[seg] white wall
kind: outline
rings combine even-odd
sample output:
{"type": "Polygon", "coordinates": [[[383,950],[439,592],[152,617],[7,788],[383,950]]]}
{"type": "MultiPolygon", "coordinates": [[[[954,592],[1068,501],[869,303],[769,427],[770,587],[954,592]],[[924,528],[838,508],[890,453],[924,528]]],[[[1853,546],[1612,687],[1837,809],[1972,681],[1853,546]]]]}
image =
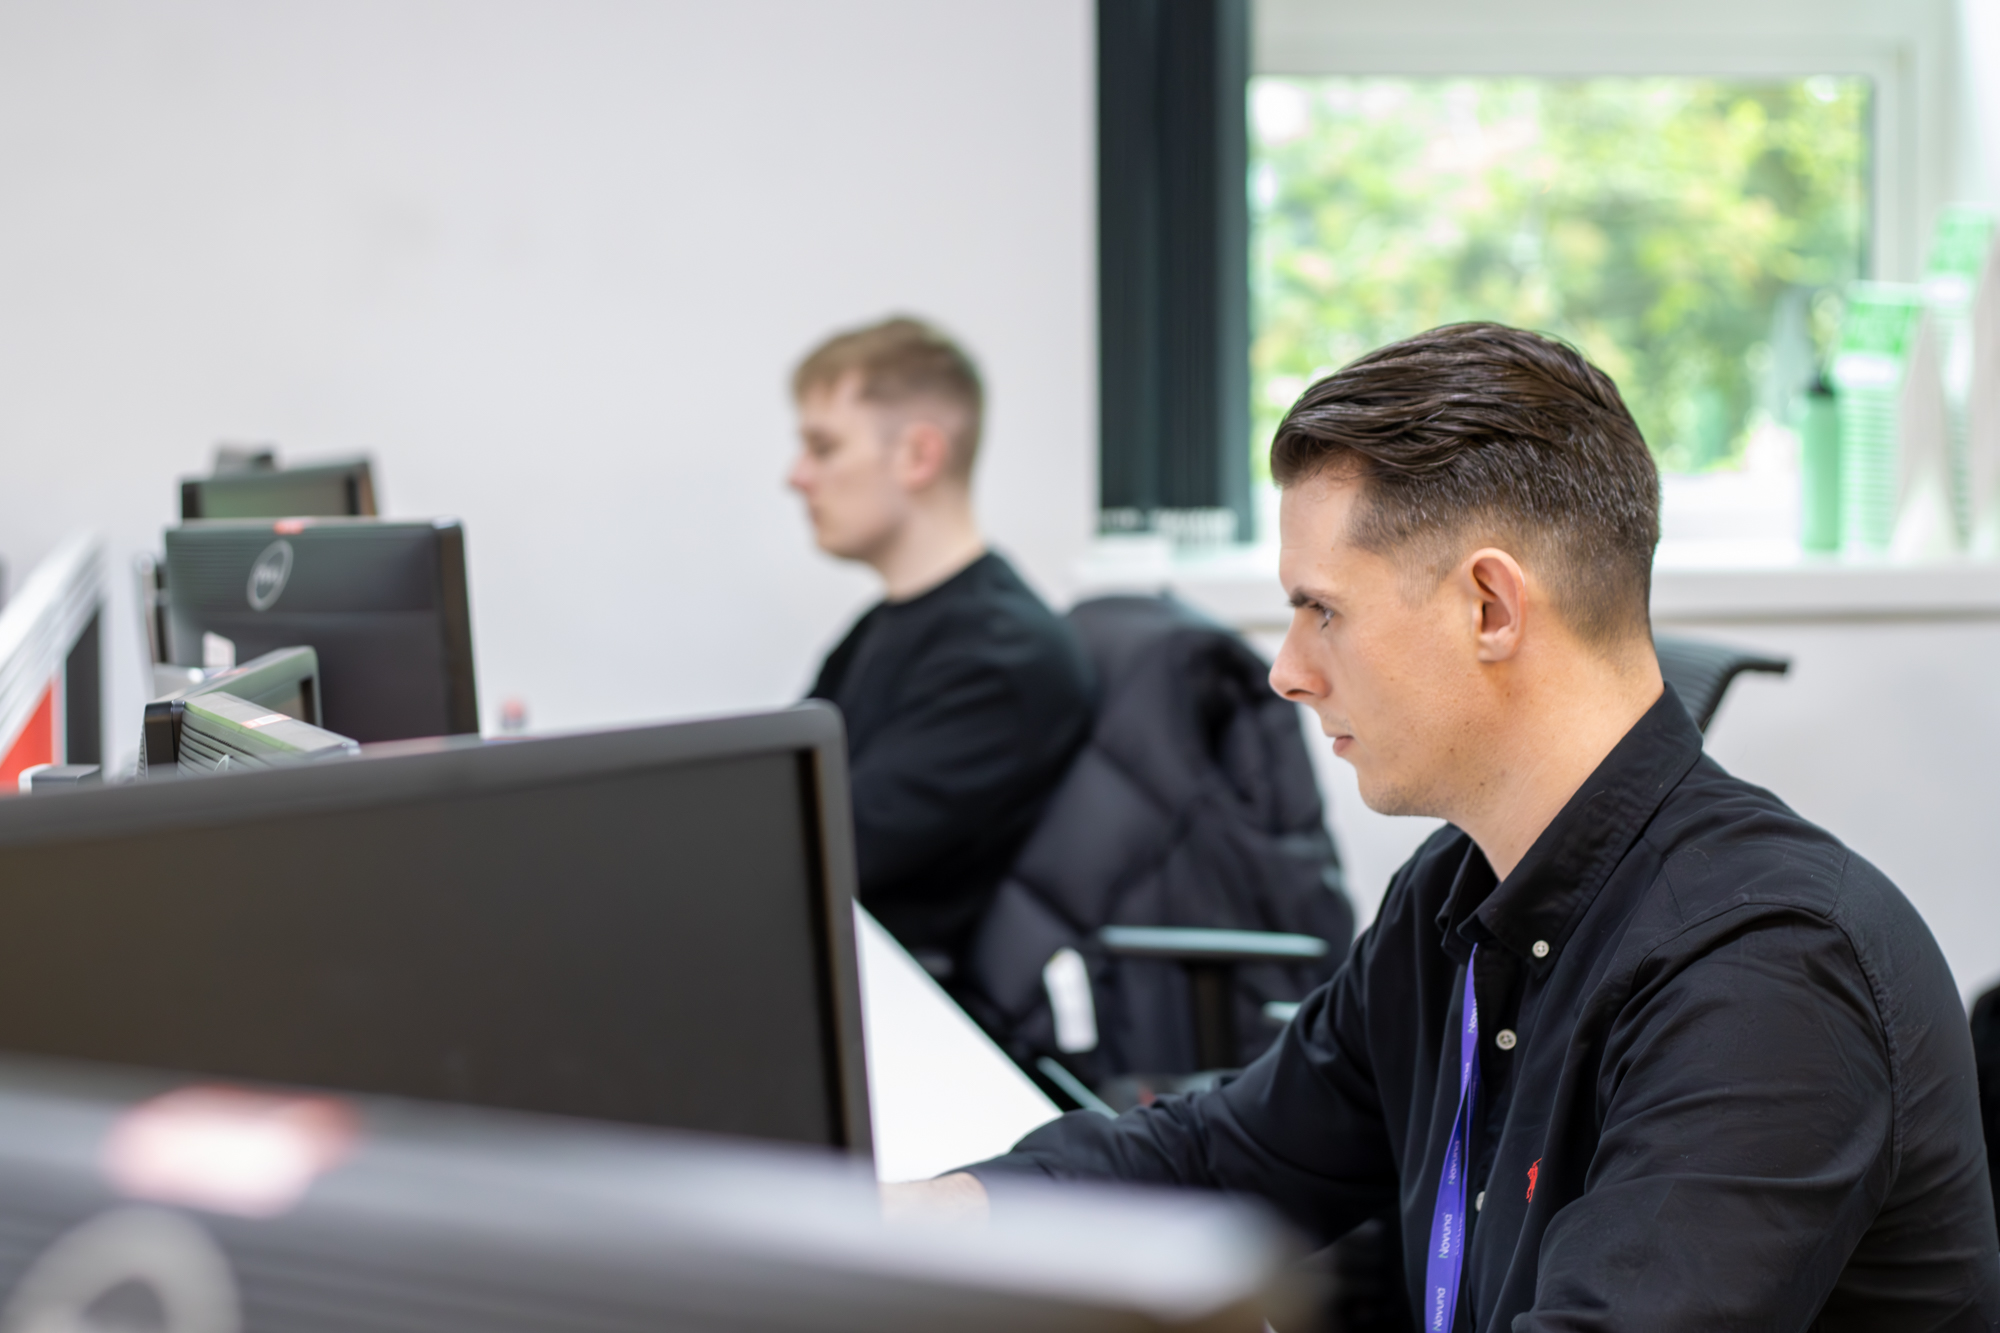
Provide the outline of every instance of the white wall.
{"type": "Polygon", "coordinates": [[[984,364],[994,405],[980,495],[993,537],[1055,596],[1095,524],[1092,19],[1088,0],[310,0],[0,1],[0,555],[18,577],[70,530],[95,525],[125,552],[151,548],[175,512],[177,475],[204,470],[215,440],[275,440],[287,457],[372,452],[388,513],[460,515],[467,523],[483,714],[520,695],[537,730],[777,703],[793,697],[872,585],[813,553],[782,477],[791,441],[784,382],[793,359],[828,330],[897,309],[922,312],[960,333],[984,364]]]}
{"type": "Polygon", "coordinates": [[[1775,792],[1801,814],[1831,831],[1889,876],[1917,906],[1936,937],[1968,1001],[2000,979],[2000,871],[1995,868],[1991,831],[2000,816],[2000,692],[1993,688],[1994,663],[2000,660],[2000,621],[1962,621],[1670,624],[1659,629],[1755,648],[1792,658],[1790,675],[1740,677],[1708,730],[1707,751],[1731,772],[1775,792]]]}

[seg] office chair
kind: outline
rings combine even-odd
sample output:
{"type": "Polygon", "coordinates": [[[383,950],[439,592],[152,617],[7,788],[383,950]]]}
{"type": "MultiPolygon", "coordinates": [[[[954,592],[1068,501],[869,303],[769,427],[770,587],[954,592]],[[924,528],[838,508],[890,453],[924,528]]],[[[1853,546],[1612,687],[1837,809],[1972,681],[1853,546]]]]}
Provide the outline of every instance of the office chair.
{"type": "Polygon", "coordinates": [[[1105,597],[1081,603],[1068,616],[1098,676],[1101,699],[1091,738],[1049,800],[1033,833],[975,929],[954,995],[1027,1072],[1059,1097],[1090,1107],[1138,1074],[1152,1091],[1176,1090],[1175,1081],[1242,1067],[1275,1037],[1260,1015],[1266,1002],[1297,1000],[1329,976],[1352,938],[1352,916],[1296,707],[1270,691],[1267,665],[1236,634],[1183,604],[1158,597],[1105,597]]]}
{"type": "MultiPolygon", "coordinates": [[[[1214,1087],[1240,1069],[1256,1051],[1247,1050],[1238,1024],[1236,968],[1240,965],[1321,963],[1333,950],[1323,937],[1286,932],[1188,927],[1111,925],[1099,929],[1093,939],[1098,951],[1110,958],[1154,960],[1180,964],[1188,983],[1187,1019],[1194,1038],[1195,1069],[1189,1073],[1121,1072],[1102,1078],[1094,1089],[1050,1055],[1035,1056],[1032,1069],[1077,1107],[1110,1117],[1164,1094],[1204,1091],[1214,1087]]],[[[1267,1001],[1260,1007],[1267,1028],[1282,1029],[1300,1007],[1297,1001],[1267,1001]]]]}
{"type": "Polygon", "coordinates": [[[1729,687],[1737,676],[1747,671],[1783,675],[1788,674],[1791,660],[1695,639],[1656,635],[1654,643],[1661,672],[1667,683],[1673,687],[1698,729],[1705,732],[1729,687]]]}
{"type": "MultiPolygon", "coordinates": [[[[1237,965],[1249,963],[1319,961],[1330,953],[1328,941],[1317,936],[1278,932],[1173,927],[1107,926],[1098,931],[1098,941],[1109,956],[1162,959],[1181,963],[1189,980],[1190,1018],[1195,1037],[1196,1059],[1201,1072],[1240,1068],[1243,1053],[1235,1016],[1234,972],[1237,965]]],[[[1262,1006],[1267,1018],[1282,1012],[1287,1019],[1297,1010],[1297,1002],[1271,1001],[1262,1006]]]]}

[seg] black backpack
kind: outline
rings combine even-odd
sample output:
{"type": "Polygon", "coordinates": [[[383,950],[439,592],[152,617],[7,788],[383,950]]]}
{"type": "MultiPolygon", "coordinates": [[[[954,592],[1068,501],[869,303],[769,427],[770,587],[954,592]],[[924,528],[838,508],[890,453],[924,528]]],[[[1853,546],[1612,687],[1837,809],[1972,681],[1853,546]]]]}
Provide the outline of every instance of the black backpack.
{"type": "Polygon", "coordinates": [[[1207,927],[1309,934],[1329,941],[1329,955],[1317,962],[1243,965],[1235,970],[1236,1034],[1246,1061],[1266,1047],[1277,1031],[1263,1011],[1266,1001],[1296,1001],[1331,976],[1352,943],[1353,918],[1295,707],[1271,692],[1267,665],[1234,634],[1180,603],[1162,597],[1108,597],[1079,604],[1067,616],[1095,667],[1100,699],[1091,737],[1064,777],[978,928],[956,988],[963,1003],[1023,1067],[1033,1071],[1038,1057],[1054,1057],[1089,1086],[1123,1074],[1183,1074],[1197,1071],[1187,973],[1174,961],[1108,957],[1094,939],[1106,925],[1207,927]],[[1061,949],[1075,949],[1087,971],[1098,1039],[1092,1050],[1060,1051],[1044,969],[1061,949]]]}

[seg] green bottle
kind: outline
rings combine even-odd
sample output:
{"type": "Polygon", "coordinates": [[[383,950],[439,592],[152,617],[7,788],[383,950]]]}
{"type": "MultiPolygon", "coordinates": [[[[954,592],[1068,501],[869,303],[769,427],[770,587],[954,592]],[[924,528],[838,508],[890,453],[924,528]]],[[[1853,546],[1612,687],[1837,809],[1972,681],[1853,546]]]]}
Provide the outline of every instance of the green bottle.
{"type": "Polygon", "coordinates": [[[1843,550],[1882,556],[1889,552],[1897,522],[1903,468],[1902,397],[1923,310],[1922,290],[1914,285],[1860,281],[1849,284],[1837,350],[1829,374],[1839,412],[1838,470],[1842,507],[1839,531],[1843,550]]]}
{"type": "Polygon", "coordinates": [[[1840,549],[1842,532],[1841,469],[1841,431],[1837,401],[1831,386],[1823,376],[1817,378],[1804,396],[1800,426],[1802,499],[1801,512],[1801,546],[1807,552],[1835,552],[1840,549]]]}

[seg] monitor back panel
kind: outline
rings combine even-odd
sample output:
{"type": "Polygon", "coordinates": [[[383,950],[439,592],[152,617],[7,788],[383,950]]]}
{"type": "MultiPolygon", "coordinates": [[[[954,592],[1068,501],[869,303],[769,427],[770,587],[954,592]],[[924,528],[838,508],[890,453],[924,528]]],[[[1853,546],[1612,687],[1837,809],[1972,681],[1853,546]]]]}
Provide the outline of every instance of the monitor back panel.
{"type": "Polygon", "coordinates": [[[845,916],[849,890],[828,882],[814,751],[780,748],[537,778],[536,747],[589,745],[580,737],[426,756],[354,760],[321,768],[214,778],[59,799],[71,805],[140,797],[135,812],[52,838],[28,836],[0,810],[0,1050],[821,1144],[866,1143],[864,1086],[842,1065],[844,1040],[858,1065],[858,1025],[845,916]],[[370,771],[427,762],[436,771],[368,793],[370,771]],[[262,801],[303,794],[289,804],[231,811],[252,790],[262,801]]]}
{"type": "Polygon", "coordinates": [[[361,521],[281,525],[256,522],[205,523],[168,530],[166,541],[170,611],[169,654],[177,664],[200,664],[204,632],[232,640],[240,662],[284,646],[307,645],[318,651],[323,725],[332,732],[365,742],[474,732],[478,730],[462,531],[457,525],[361,521]]]}

